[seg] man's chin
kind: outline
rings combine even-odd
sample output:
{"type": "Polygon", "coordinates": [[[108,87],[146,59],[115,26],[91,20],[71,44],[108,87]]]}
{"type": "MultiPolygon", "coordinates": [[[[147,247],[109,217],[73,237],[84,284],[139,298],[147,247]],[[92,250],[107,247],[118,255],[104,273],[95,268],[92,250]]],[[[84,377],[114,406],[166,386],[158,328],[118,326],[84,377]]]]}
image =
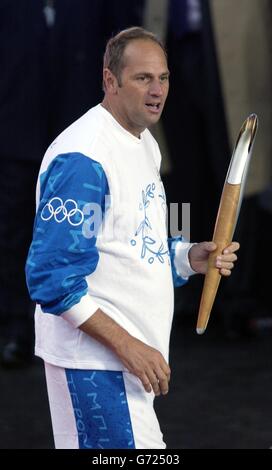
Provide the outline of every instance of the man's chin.
{"type": "Polygon", "coordinates": [[[154,125],[160,120],[161,114],[160,112],[160,114],[152,115],[148,117],[149,126],[154,125]]]}

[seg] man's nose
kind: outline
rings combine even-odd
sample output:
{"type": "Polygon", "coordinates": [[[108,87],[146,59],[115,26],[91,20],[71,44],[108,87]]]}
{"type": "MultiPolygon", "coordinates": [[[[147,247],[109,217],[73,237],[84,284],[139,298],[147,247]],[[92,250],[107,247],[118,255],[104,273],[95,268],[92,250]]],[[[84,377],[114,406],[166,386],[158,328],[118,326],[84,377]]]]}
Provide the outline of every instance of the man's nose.
{"type": "Polygon", "coordinates": [[[160,82],[161,81],[154,81],[150,84],[149,93],[152,95],[158,96],[162,96],[163,92],[162,85],[160,82]]]}

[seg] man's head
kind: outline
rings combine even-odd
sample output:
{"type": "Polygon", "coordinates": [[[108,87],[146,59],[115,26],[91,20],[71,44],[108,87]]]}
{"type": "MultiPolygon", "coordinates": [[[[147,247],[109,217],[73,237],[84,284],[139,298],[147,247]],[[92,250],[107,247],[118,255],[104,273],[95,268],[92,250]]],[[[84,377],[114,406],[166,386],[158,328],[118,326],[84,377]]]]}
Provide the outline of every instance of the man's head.
{"type": "Polygon", "coordinates": [[[159,119],[168,93],[169,83],[169,73],[167,65],[166,53],[162,44],[154,34],[138,27],[135,27],[122,31],[114,37],[110,39],[107,45],[104,58],[103,82],[105,94],[104,105],[120,123],[124,127],[137,137],[146,128],[156,123],[159,119]]]}
{"type": "Polygon", "coordinates": [[[131,27],[120,32],[115,36],[108,41],[104,55],[104,69],[107,68],[114,74],[118,81],[118,85],[121,86],[121,77],[122,71],[124,67],[124,52],[127,46],[131,41],[140,40],[145,40],[152,41],[161,47],[166,57],[167,57],[166,51],[161,41],[153,33],[146,30],[140,27],[131,27]]]}

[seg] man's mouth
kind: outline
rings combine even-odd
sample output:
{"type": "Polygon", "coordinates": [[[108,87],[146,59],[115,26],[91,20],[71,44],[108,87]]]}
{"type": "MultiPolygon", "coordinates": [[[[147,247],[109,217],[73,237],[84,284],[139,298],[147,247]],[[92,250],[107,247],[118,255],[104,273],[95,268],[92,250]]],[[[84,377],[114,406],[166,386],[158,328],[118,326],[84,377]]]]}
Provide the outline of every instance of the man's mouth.
{"type": "Polygon", "coordinates": [[[156,113],[156,114],[160,112],[161,104],[162,103],[146,103],[146,107],[148,107],[148,108],[151,112],[156,113]]]}

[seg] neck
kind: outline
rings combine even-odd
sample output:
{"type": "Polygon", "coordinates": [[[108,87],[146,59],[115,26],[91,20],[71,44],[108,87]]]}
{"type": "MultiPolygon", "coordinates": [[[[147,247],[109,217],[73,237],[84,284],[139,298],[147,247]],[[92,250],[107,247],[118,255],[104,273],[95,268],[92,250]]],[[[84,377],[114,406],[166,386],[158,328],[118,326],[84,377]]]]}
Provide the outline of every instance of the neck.
{"type": "Polygon", "coordinates": [[[118,112],[118,110],[113,106],[111,104],[107,98],[106,95],[101,103],[101,104],[115,119],[122,127],[134,136],[138,138],[138,139],[142,138],[140,136],[141,133],[144,129],[140,131],[137,131],[133,129],[125,123],[124,119],[122,119],[118,112]]]}

